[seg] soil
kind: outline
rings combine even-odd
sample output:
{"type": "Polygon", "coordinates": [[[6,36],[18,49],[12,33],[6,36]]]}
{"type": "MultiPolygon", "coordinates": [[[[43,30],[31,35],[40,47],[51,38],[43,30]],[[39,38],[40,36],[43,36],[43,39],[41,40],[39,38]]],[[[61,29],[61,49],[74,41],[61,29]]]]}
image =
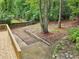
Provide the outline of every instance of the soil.
{"type": "Polygon", "coordinates": [[[75,44],[70,41],[71,40],[65,39],[63,40],[61,40],[57,42],[53,45],[52,46],[52,58],[55,59],[79,59],[79,51],[77,49],[76,51],[75,44]]]}
{"type": "Polygon", "coordinates": [[[49,33],[45,33],[41,32],[41,29],[40,24],[37,24],[29,26],[24,27],[24,31],[25,30],[29,31],[40,37],[46,41],[50,43],[54,42],[67,35],[67,29],[71,28],[72,27],[76,26],[75,23],[75,21],[63,21],[62,23],[62,27],[61,28],[57,28],[57,22],[49,22],[49,33]]]}
{"type": "MultiPolygon", "coordinates": [[[[16,28],[12,29],[13,32],[18,34],[18,36],[21,32],[22,35],[20,36],[26,36],[25,33],[24,34],[22,33],[26,30],[33,33],[43,39],[51,44],[53,42],[60,40],[60,39],[68,34],[67,32],[67,28],[68,29],[72,27],[75,27],[76,25],[76,21],[62,21],[61,24],[62,22],[62,27],[61,28],[57,28],[58,25],[57,22],[49,22],[49,27],[48,25],[49,30],[48,28],[49,32],[50,33],[43,33],[41,30],[41,28],[39,23],[37,24],[32,25],[23,27],[16,28]]],[[[26,38],[27,38],[28,37],[26,37],[26,38]]],[[[30,39],[30,38],[29,37],[29,39],[30,39]]],[[[24,39],[23,38],[23,40],[24,40],[24,39]]]]}
{"type": "MultiPolygon", "coordinates": [[[[76,21],[62,21],[62,28],[57,28],[58,25],[57,22],[49,22],[49,27],[48,25],[49,31],[49,33],[43,33],[41,30],[40,24],[39,23],[37,24],[32,25],[18,28],[12,29],[13,32],[17,32],[18,33],[18,32],[21,33],[19,30],[20,30],[25,31],[27,30],[28,31],[35,34],[36,35],[54,46],[51,47],[55,48],[58,44],[59,45],[61,41],[63,45],[64,43],[63,49],[60,49],[59,53],[53,56],[53,55],[52,53],[53,59],[79,59],[79,55],[75,52],[78,52],[73,50],[75,50],[74,45],[75,47],[74,43],[72,43],[67,39],[62,40],[62,38],[67,36],[68,35],[67,30],[70,28],[78,26],[78,24],[76,24],[76,21]],[[18,29],[18,30],[18,31],[15,30],[18,29]]],[[[27,35],[24,35],[22,32],[22,35],[25,36],[27,35]]],[[[25,40],[27,39],[22,39],[25,40]]],[[[18,35],[20,34],[16,34],[18,35]]],[[[29,38],[30,40],[30,37],[29,38]]]]}

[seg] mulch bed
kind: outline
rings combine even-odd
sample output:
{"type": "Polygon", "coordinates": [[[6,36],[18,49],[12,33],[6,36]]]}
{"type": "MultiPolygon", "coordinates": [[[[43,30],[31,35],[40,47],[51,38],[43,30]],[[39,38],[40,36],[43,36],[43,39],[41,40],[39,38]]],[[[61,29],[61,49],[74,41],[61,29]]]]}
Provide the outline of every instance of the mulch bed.
{"type": "MultiPolygon", "coordinates": [[[[48,42],[51,43],[59,40],[63,37],[67,35],[67,29],[72,28],[70,27],[75,27],[76,25],[76,21],[62,21],[62,28],[57,28],[58,25],[57,22],[49,22],[49,33],[45,33],[41,32],[41,27],[39,23],[37,24],[32,25],[18,28],[20,30],[21,31],[25,31],[26,30],[31,32],[43,39],[48,42]]],[[[15,29],[18,29],[16,28],[14,29],[16,31],[13,32],[17,32],[22,34],[21,32],[17,31],[15,29]]],[[[27,36],[25,35],[23,34],[24,35],[22,36],[27,36]]],[[[18,33],[18,35],[19,35],[19,34],[18,33]]],[[[27,38],[28,37],[26,37],[26,38],[27,38]]],[[[30,38],[29,37],[29,39],[30,39],[30,38]]],[[[25,40],[25,39],[24,38],[24,40],[25,40]]]]}
{"type": "Polygon", "coordinates": [[[34,25],[25,27],[25,30],[27,30],[33,33],[43,39],[50,43],[54,42],[61,39],[63,37],[67,35],[67,29],[71,27],[74,27],[75,22],[74,24],[75,21],[63,21],[62,24],[62,28],[57,28],[57,23],[56,22],[54,23],[55,22],[50,22],[49,25],[49,30],[50,32],[49,33],[45,33],[41,32],[40,24],[39,26],[38,24],[34,25]]]}

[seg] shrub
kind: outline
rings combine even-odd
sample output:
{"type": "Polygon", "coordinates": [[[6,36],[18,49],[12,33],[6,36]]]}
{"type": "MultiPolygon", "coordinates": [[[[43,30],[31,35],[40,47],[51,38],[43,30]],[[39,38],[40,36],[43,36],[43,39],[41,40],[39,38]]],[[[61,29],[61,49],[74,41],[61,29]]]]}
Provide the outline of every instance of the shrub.
{"type": "Polygon", "coordinates": [[[79,49],[79,37],[77,37],[76,40],[76,47],[78,51],[79,49]]]}
{"type": "Polygon", "coordinates": [[[70,28],[68,32],[69,34],[68,38],[73,42],[76,44],[76,49],[79,50],[79,28],[72,28],[71,30],[70,28]]]}
{"type": "Polygon", "coordinates": [[[68,33],[69,31],[69,36],[68,36],[71,41],[74,42],[75,42],[79,40],[79,28],[73,28],[69,29],[68,33]]]}

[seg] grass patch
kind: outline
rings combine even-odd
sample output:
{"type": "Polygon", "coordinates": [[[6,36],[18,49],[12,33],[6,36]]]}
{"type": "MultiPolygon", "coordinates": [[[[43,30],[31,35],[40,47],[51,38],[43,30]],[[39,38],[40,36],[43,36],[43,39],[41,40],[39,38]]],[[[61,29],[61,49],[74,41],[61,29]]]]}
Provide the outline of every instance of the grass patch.
{"type": "Polygon", "coordinates": [[[52,30],[52,32],[60,32],[60,30],[56,29],[58,30],[52,30]]]}
{"type": "Polygon", "coordinates": [[[22,21],[13,19],[12,21],[11,19],[11,23],[22,23],[20,22],[22,21]]]}

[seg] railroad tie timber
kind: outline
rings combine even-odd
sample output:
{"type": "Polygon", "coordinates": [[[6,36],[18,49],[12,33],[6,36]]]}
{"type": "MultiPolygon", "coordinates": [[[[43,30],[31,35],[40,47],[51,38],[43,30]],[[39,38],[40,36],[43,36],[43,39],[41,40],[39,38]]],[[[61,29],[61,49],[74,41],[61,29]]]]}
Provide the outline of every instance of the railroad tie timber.
{"type": "Polygon", "coordinates": [[[49,46],[50,46],[50,43],[44,40],[33,33],[27,30],[25,30],[26,33],[35,38],[41,41],[49,46]]]}

